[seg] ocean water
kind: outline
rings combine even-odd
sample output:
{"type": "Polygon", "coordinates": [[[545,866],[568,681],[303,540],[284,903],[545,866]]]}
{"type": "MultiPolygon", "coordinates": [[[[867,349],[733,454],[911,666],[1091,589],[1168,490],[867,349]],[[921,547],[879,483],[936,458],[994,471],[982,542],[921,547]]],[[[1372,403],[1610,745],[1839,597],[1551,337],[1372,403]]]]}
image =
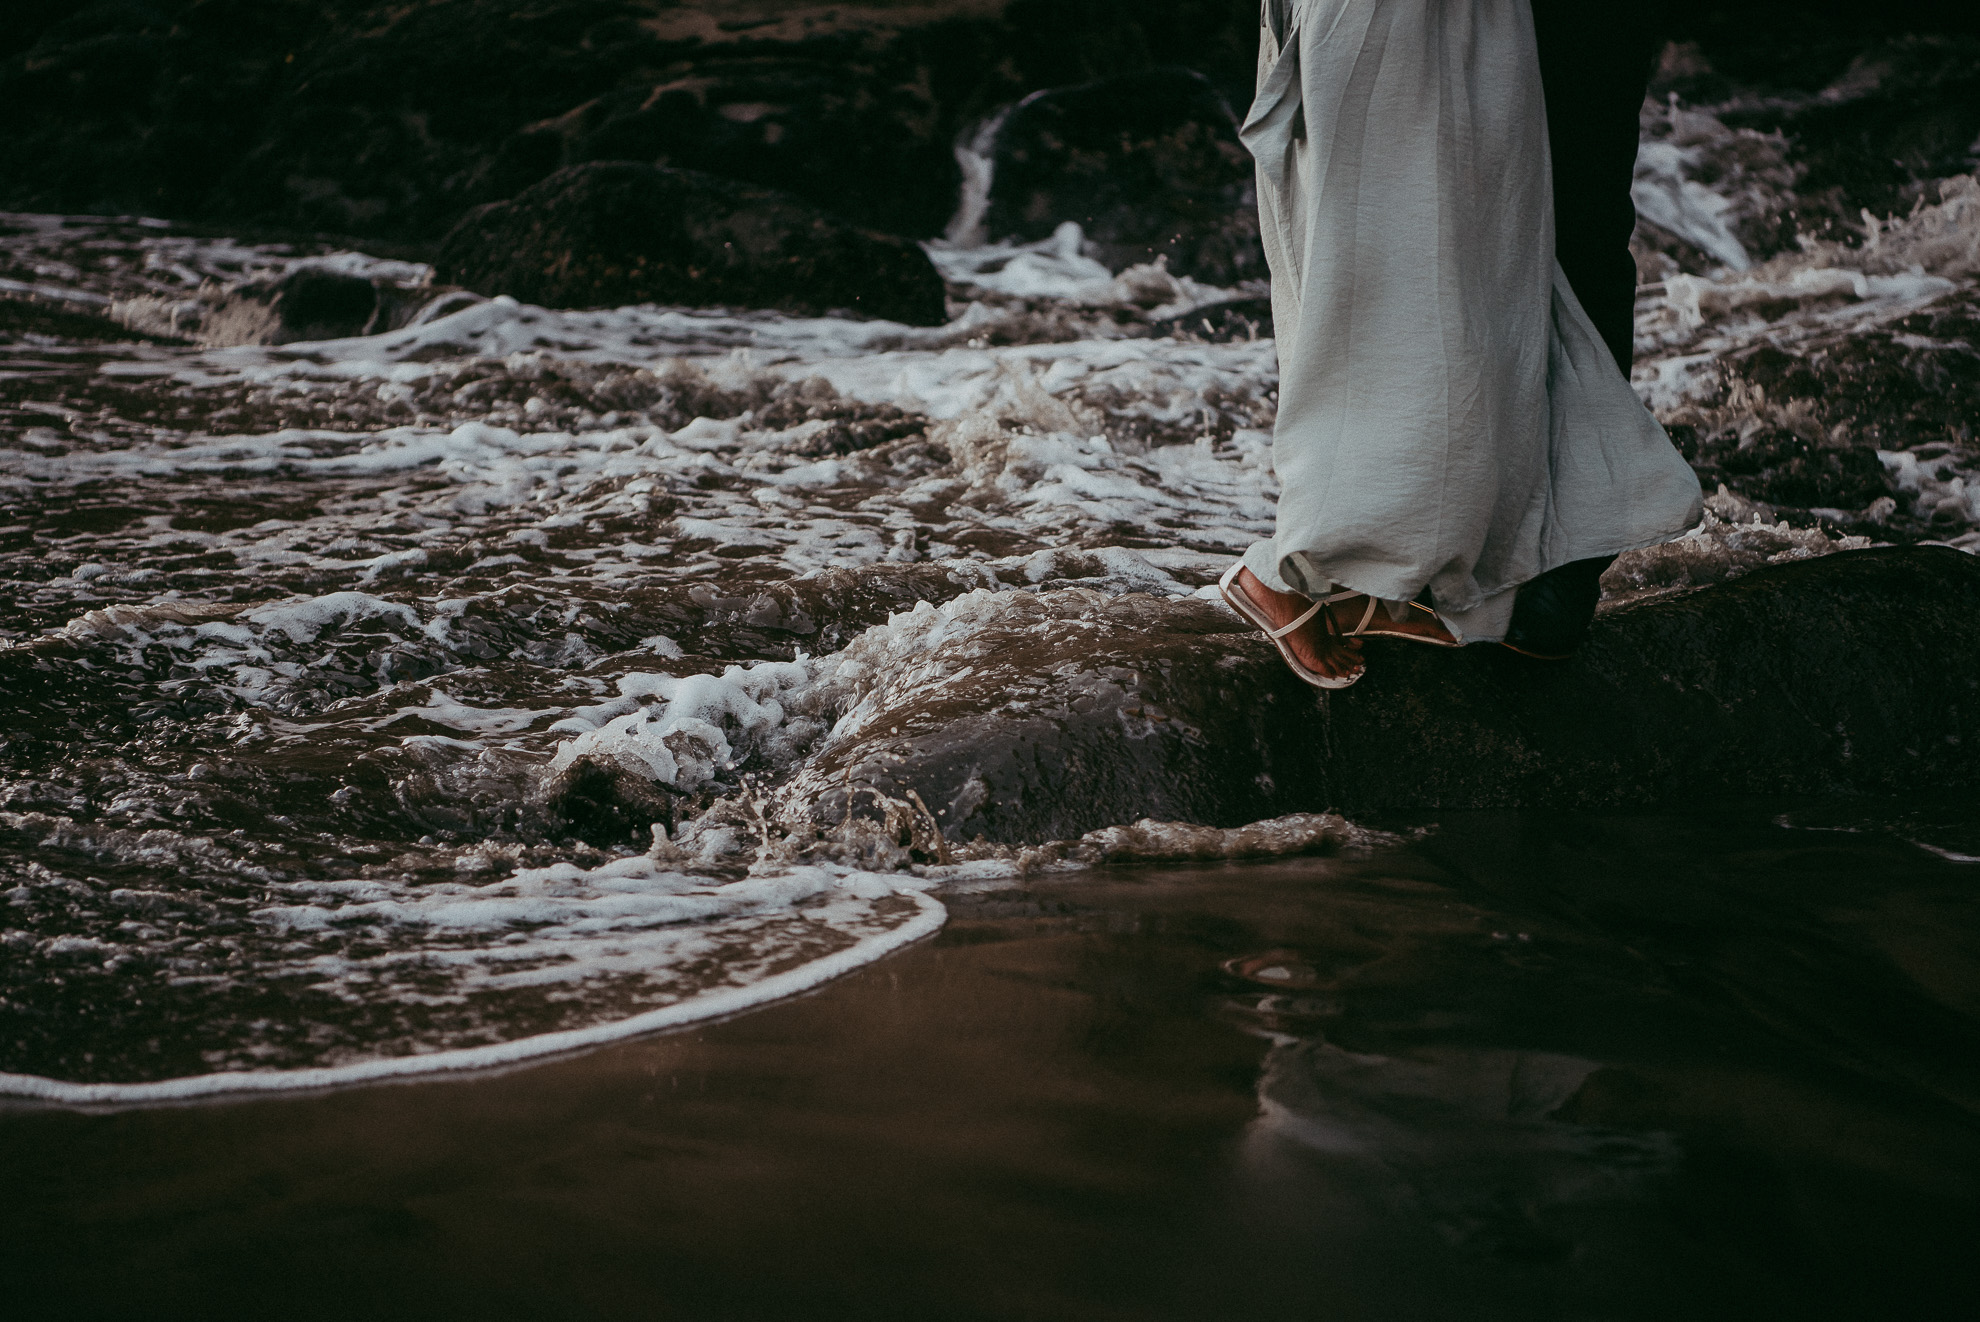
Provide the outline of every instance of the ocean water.
{"type": "MultiPolygon", "coordinates": [[[[957,858],[907,803],[865,838],[795,840],[762,806],[955,644],[996,627],[1027,594],[1081,591],[1212,597],[1216,574],[1272,523],[1273,343],[1193,334],[1195,313],[1263,291],[1214,289],[1152,265],[1114,273],[1085,255],[1076,225],[1029,246],[983,240],[979,159],[949,239],[929,246],[953,293],[947,326],[646,307],[571,313],[432,288],[428,267],[309,243],[218,237],[143,218],[0,215],[0,288],[147,331],[141,343],[28,329],[0,348],[0,1093],[106,1106],[488,1067],[726,1014],[820,985],[935,932],[958,886],[998,886],[1120,852],[1095,843],[1031,841],[957,858]],[[229,290],[308,265],[378,279],[406,311],[403,325],[342,340],[249,344],[229,290]],[[587,778],[605,766],[649,788],[640,820],[599,802],[587,778]]],[[[1638,387],[1673,426],[1782,411],[1763,399],[1724,400],[1715,365],[1761,344],[1805,349],[1893,331],[1921,308],[1980,297],[1980,192],[1956,179],[1909,216],[1872,223],[1863,246],[1815,243],[1761,260],[1737,236],[1764,180],[1727,185],[1721,156],[1752,145],[1714,121],[1652,124],[1636,188],[1644,214],[1712,260],[1643,288],[1638,387]]],[[[1752,503],[1723,492],[1684,541],[1624,558],[1606,584],[1613,597],[1669,591],[1866,542],[1763,518],[1752,503]]],[[[1955,546],[1980,546],[1980,471],[1938,444],[1883,454],[1902,491],[1955,546]]],[[[1144,826],[1145,856],[1379,846],[1381,835],[1317,819],[1207,837],[1187,824],[1144,826]]]]}
{"type": "Polygon", "coordinates": [[[16,1102],[0,1114],[0,1242],[10,1301],[35,1316],[263,1317],[272,1298],[294,1317],[1154,1319],[1282,1315],[1354,1319],[1964,1318],[1980,1293],[1980,832],[1966,803],[1942,805],[1741,805],[1679,817],[1490,813],[1388,823],[1394,839],[1330,857],[1038,874],[1018,884],[950,886],[942,933],[800,997],[749,1014],[521,1067],[215,1105],[78,1109],[16,1102]]]}

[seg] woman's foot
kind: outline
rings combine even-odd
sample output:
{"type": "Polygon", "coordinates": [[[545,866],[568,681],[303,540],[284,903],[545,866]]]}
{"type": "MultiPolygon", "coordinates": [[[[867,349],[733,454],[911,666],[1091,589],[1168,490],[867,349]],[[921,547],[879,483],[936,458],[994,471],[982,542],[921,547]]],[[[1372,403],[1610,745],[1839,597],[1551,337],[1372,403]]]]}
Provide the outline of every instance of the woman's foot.
{"type": "Polygon", "coordinates": [[[1379,601],[1358,594],[1329,606],[1343,633],[1397,638],[1444,647],[1458,647],[1460,643],[1433,609],[1419,602],[1410,602],[1401,619],[1394,619],[1379,601]]]}
{"type": "MultiPolygon", "coordinates": [[[[1331,635],[1325,618],[1328,608],[1313,613],[1306,623],[1277,639],[1298,666],[1333,681],[1329,687],[1343,687],[1359,678],[1364,669],[1359,640],[1331,635]]],[[[1313,601],[1297,594],[1273,591],[1246,568],[1240,568],[1226,590],[1241,594],[1250,605],[1258,623],[1270,632],[1284,627],[1313,609],[1313,601]]],[[[1360,620],[1357,612],[1347,627],[1360,620]]]]}
{"type": "MultiPolygon", "coordinates": [[[[1458,646],[1457,641],[1432,609],[1413,603],[1402,619],[1393,619],[1379,601],[1373,602],[1367,595],[1355,594],[1332,599],[1324,609],[1333,616],[1333,637],[1328,638],[1324,624],[1315,617],[1314,626],[1324,641],[1341,646],[1356,647],[1360,636],[1397,637],[1445,646],[1458,646]]],[[[1241,569],[1236,582],[1253,601],[1264,607],[1266,597],[1277,599],[1276,609],[1284,618],[1274,617],[1275,628],[1289,621],[1312,605],[1310,599],[1294,594],[1273,592],[1246,569],[1241,569]]],[[[1307,630],[1300,630],[1294,637],[1306,636],[1307,630]]]]}

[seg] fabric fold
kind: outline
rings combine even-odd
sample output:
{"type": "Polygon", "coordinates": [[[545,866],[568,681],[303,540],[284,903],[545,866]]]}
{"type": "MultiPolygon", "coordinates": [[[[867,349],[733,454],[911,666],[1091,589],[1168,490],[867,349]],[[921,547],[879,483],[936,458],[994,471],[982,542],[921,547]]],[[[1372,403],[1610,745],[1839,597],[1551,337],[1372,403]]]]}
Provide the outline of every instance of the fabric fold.
{"type": "Polygon", "coordinates": [[[1296,30],[1280,37],[1274,33],[1269,20],[1272,0],[1267,0],[1268,19],[1261,34],[1261,51],[1271,50],[1271,58],[1262,61],[1256,97],[1239,131],[1239,138],[1255,159],[1261,172],[1270,172],[1270,181],[1275,188],[1284,188],[1291,176],[1293,143],[1305,135],[1296,30]]]}

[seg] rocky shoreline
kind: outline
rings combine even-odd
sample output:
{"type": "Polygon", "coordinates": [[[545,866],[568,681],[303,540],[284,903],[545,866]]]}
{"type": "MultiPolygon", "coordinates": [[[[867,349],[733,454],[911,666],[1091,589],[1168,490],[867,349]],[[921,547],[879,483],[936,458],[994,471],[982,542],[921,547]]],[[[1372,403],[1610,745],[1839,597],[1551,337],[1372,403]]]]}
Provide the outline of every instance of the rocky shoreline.
{"type": "Polygon", "coordinates": [[[90,1084],[344,1066],[680,1021],[876,956],[940,921],[929,887],[1113,860],[1252,857],[1355,847],[1374,837],[1336,815],[1706,805],[1732,798],[1957,794],[1974,782],[1980,527],[1980,208],[1971,33],[1807,24],[1765,49],[1713,19],[1667,51],[1641,125],[1637,386],[1706,483],[1708,518],[1682,539],[1621,558],[1590,646],[1567,664],[1374,644],[1370,678],[1332,697],[1305,690],[1214,595],[1217,573],[1272,524],[1275,353],[1229,112],[1250,76],[1249,5],[616,5],[200,3],[99,5],[0,33],[0,236],[0,768],[0,1068],[90,1084]]]}
{"type": "Polygon", "coordinates": [[[1536,663],[1496,647],[1449,653],[1398,643],[1370,643],[1368,679],[1341,694],[1314,693],[1291,677],[1273,651],[1228,612],[1204,602],[1076,593],[963,600],[921,612],[955,620],[934,647],[909,649],[774,801],[786,825],[836,828],[850,812],[879,816],[880,798],[840,787],[857,786],[926,805],[949,840],[1012,843],[1066,838],[1140,817],[1231,826],[1297,812],[1339,811],[1352,815],[1497,808],[1672,809],[1744,797],[1926,794],[1980,777],[1980,675],[1945,663],[1980,648],[1980,560],[1944,548],[1865,550],[1757,570],[1733,584],[1606,611],[1580,654],[1567,663],[1536,663]]]}

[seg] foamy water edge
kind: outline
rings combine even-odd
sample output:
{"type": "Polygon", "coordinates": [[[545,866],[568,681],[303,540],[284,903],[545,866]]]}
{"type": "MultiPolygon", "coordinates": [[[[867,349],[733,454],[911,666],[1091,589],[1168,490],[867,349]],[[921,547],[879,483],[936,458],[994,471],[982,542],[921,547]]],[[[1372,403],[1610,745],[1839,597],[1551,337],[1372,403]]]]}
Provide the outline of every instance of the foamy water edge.
{"type": "Polygon", "coordinates": [[[276,1071],[224,1072],[142,1083],[76,1083],[39,1076],[0,1073],[0,1097],[75,1107],[120,1107],[176,1104],[218,1097],[313,1092],[388,1081],[488,1070],[587,1049],[736,1014],[812,990],[937,933],[947,920],[947,909],[924,891],[902,888],[898,893],[914,900],[919,912],[907,922],[827,956],[744,987],[722,989],[623,1019],[579,1029],[546,1033],[497,1044],[361,1062],[345,1066],[276,1071]]]}

